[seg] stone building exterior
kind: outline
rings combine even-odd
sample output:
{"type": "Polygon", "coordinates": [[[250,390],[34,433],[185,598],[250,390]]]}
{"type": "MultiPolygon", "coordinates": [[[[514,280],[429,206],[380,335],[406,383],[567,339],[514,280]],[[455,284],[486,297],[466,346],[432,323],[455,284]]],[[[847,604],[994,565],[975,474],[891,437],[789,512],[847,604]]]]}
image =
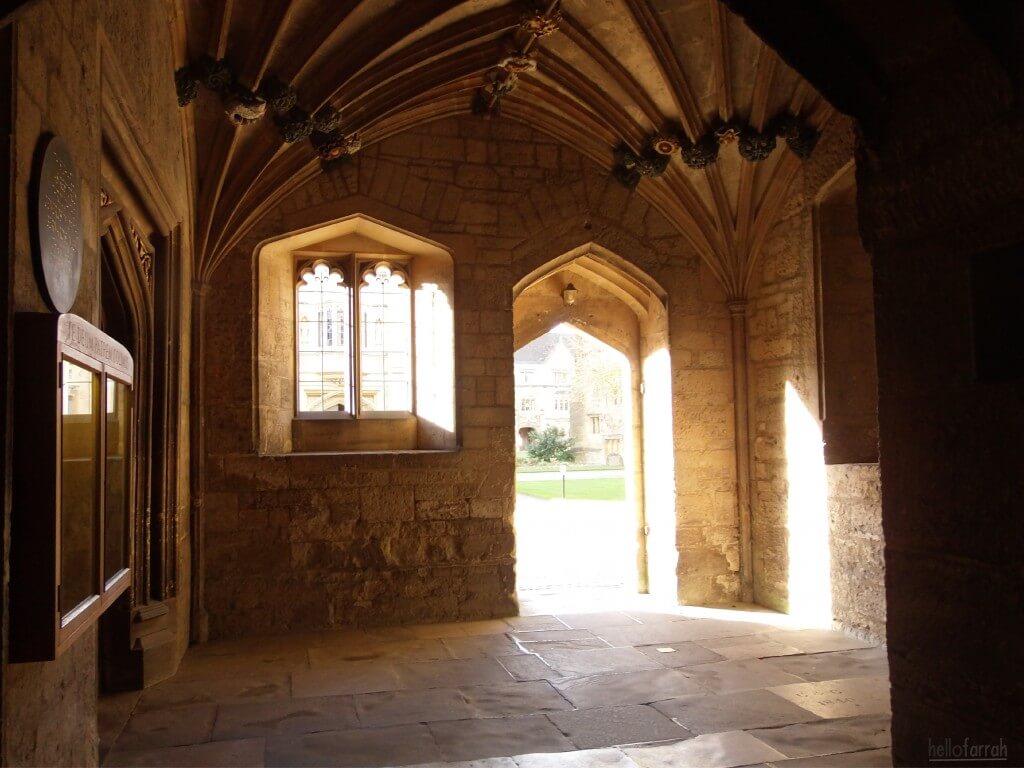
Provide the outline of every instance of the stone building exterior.
{"type": "Polygon", "coordinates": [[[518,450],[525,450],[532,435],[552,427],[558,429],[567,436],[571,436],[572,385],[576,371],[575,360],[572,351],[560,334],[550,333],[516,351],[514,358],[514,376],[516,391],[516,413],[515,432],[518,438],[518,450]]]}
{"type": "Polygon", "coordinates": [[[519,450],[525,450],[531,435],[552,427],[560,430],[573,441],[576,463],[621,466],[623,462],[624,438],[622,387],[624,372],[613,351],[604,349],[587,337],[567,331],[556,329],[516,351],[514,368],[517,404],[515,429],[519,450]]]}
{"type": "MultiPolygon", "coordinates": [[[[1024,695],[1015,623],[1020,612],[1022,363],[1018,344],[1024,153],[1019,137],[1023,15],[1015,3],[885,4],[734,0],[563,0],[554,10],[521,0],[499,2],[15,0],[0,11],[0,127],[10,147],[0,160],[5,251],[2,299],[4,526],[0,764],[98,765],[97,691],[138,690],[173,676],[189,647],[224,638],[517,615],[513,514],[516,423],[514,352],[565,322],[621,352],[629,363],[627,444],[639,458],[626,474],[646,590],[682,605],[748,603],[810,617],[889,644],[894,762],[923,765],[931,738],[1007,742],[1011,755],[1024,755],[1024,695]],[[56,312],[42,277],[37,201],[40,161],[51,135],[63,138],[81,182],[64,197],[82,220],[81,280],[69,310],[130,351],[135,369],[127,547],[132,586],[57,648],[39,640],[33,661],[20,660],[29,609],[59,599],[59,577],[35,584],[18,576],[28,555],[60,556],[54,515],[35,516],[33,485],[52,494],[55,466],[15,472],[34,436],[17,404],[29,386],[17,316],[56,312]],[[394,264],[406,274],[412,302],[409,410],[308,419],[296,410],[295,289],[302,263],[317,258],[394,264]],[[45,541],[28,532],[39,518],[50,528],[45,541]]],[[[49,612],[46,632],[76,618],[49,612]]]]}

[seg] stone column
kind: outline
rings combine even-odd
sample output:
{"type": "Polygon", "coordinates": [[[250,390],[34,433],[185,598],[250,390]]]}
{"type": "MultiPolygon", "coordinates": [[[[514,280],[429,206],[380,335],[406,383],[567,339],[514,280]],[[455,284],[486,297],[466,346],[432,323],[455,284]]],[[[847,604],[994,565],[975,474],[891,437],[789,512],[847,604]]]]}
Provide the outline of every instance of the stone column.
{"type": "Polygon", "coordinates": [[[754,602],[753,577],[750,488],[749,402],[747,368],[748,364],[746,342],[747,336],[746,299],[735,299],[728,302],[731,319],[731,334],[733,365],[735,439],[738,526],[739,532],[739,561],[741,592],[740,598],[746,602],[754,602]]]}
{"type": "Polygon", "coordinates": [[[204,367],[205,354],[203,340],[205,329],[205,307],[210,285],[206,282],[196,281],[192,285],[190,393],[190,456],[191,488],[190,542],[191,554],[190,641],[194,644],[208,641],[209,624],[205,606],[205,550],[203,513],[204,509],[205,479],[204,402],[204,367]]]}

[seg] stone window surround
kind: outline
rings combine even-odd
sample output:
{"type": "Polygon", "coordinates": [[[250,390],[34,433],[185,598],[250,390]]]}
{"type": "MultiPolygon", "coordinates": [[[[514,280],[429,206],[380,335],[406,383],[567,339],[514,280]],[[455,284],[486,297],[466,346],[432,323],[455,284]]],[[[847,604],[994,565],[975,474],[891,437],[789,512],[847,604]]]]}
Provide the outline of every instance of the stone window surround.
{"type": "Polygon", "coordinates": [[[265,455],[308,452],[371,453],[402,451],[448,451],[457,449],[454,394],[454,267],[451,253],[438,244],[366,216],[357,214],[280,236],[260,244],[255,251],[257,305],[256,332],[258,349],[256,402],[259,452],[265,455]],[[296,412],[296,361],[295,278],[299,265],[315,258],[331,260],[356,254],[401,263],[414,295],[428,285],[436,286],[435,294],[445,302],[439,307],[413,309],[413,413],[365,415],[359,418],[332,418],[296,412]],[[415,322],[418,314],[441,311],[429,322],[415,322]],[[427,354],[416,354],[419,348],[432,350],[427,354]]]}

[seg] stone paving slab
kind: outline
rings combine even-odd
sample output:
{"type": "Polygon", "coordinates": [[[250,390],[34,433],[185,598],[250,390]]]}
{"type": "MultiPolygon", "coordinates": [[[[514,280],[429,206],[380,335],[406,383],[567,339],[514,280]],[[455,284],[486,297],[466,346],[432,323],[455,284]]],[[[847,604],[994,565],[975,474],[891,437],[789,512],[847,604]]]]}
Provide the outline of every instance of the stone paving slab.
{"type": "Polygon", "coordinates": [[[547,629],[519,630],[510,634],[521,643],[532,643],[577,640],[591,640],[597,636],[589,629],[573,629],[563,626],[561,628],[547,629]]]}
{"type": "Polygon", "coordinates": [[[538,654],[556,673],[566,677],[572,677],[606,673],[633,671],[663,668],[655,660],[633,648],[629,647],[587,650],[539,649],[538,654]]]}
{"type": "Polygon", "coordinates": [[[766,658],[802,654],[798,648],[778,642],[765,635],[751,635],[745,636],[707,639],[698,641],[698,644],[730,660],[751,659],[762,659],[766,658]]]}
{"type": "Polygon", "coordinates": [[[190,650],[179,675],[132,698],[134,708],[111,698],[109,745],[106,765],[426,766],[460,768],[652,768],[699,765],[714,768],[775,765],[876,766],[889,760],[889,692],[885,650],[839,632],[816,629],[778,629],[779,615],[764,611],[696,609],[618,611],[600,607],[591,615],[576,611],[461,624],[307,632],[281,637],[220,642],[190,650]]]}
{"type": "Polygon", "coordinates": [[[542,631],[565,630],[570,629],[556,617],[551,615],[530,615],[526,616],[509,617],[505,620],[510,626],[516,634],[521,632],[536,631],[542,631]]]}
{"type": "Polygon", "coordinates": [[[527,652],[519,643],[506,635],[484,635],[476,636],[451,638],[443,639],[442,642],[452,658],[457,659],[465,659],[488,658],[526,654],[527,652]]]}
{"type": "Polygon", "coordinates": [[[313,647],[308,650],[309,667],[312,671],[341,668],[350,663],[362,661],[389,660],[408,662],[422,662],[452,660],[453,656],[441,639],[414,639],[408,640],[377,642],[369,641],[358,646],[347,646],[343,648],[325,647],[313,647]]]}
{"type": "Polygon", "coordinates": [[[577,708],[591,708],[606,707],[618,704],[643,704],[703,692],[701,685],[675,670],[662,669],[623,673],[597,675],[556,681],[552,684],[577,708]]]}
{"type": "Polygon", "coordinates": [[[239,675],[211,680],[188,680],[180,681],[175,677],[143,692],[135,711],[139,712],[170,707],[212,703],[221,704],[271,700],[289,697],[291,689],[291,675],[285,672],[262,672],[254,675],[239,675]]]}
{"type": "Polygon", "coordinates": [[[212,705],[167,708],[140,713],[130,718],[115,745],[123,749],[132,750],[148,747],[162,747],[181,746],[205,742],[211,739],[218,707],[212,705]]]}
{"type": "Polygon", "coordinates": [[[764,660],[780,669],[810,682],[818,682],[845,678],[862,677],[888,677],[888,660],[885,646],[878,647],[773,658],[764,660]]]}
{"type": "Polygon", "coordinates": [[[537,642],[520,639],[523,649],[530,653],[541,654],[546,651],[584,651],[610,648],[611,644],[598,637],[580,637],[580,638],[560,640],[548,640],[537,642]]]}
{"type": "Polygon", "coordinates": [[[743,731],[731,731],[722,733],[700,735],[688,740],[665,745],[630,748],[623,750],[641,768],[679,768],[683,766],[699,766],[703,768],[735,768],[783,758],[782,754],[755,737],[743,731]]]}
{"type": "Polygon", "coordinates": [[[811,654],[833,651],[841,651],[871,647],[874,644],[837,631],[818,629],[804,629],[800,630],[781,630],[767,633],[770,638],[780,643],[798,648],[802,653],[811,654]]]}
{"type": "Polygon", "coordinates": [[[465,760],[480,757],[492,757],[533,752],[561,752],[575,749],[574,745],[545,717],[536,715],[522,717],[492,718],[453,722],[431,723],[430,729],[443,756],[449,760],[465,760]]]}
{"type": "Polygon", "coordinates": [[[705,692],[716,694],[734,691],[759,689],[801,682],[801,678],[787,673],[759,659],[738,659],[702,665],[689,666],[681,669],[681,673],[701,686],[705,692]]]}
{"type": "Polygon", "coordinates": [[[361,725],[351,696],[277,700],[273,701],[219,706],[212,737],[215,740],[245,739],[278,735],[299,734],[350,727],[361,725]]]}
{"type": "Polygon", "coordinates": [[[631,705],[616,707],[570,711],[549,715],[549,719],[580,749],[616,746],[658,741],[686,739],[691,736],[690,732],[649,706],[631,705]]]}
{"type": "Polygon", "coordinates": [[[438,688],[457,687],[509,682],[514,681],[507,670],[494,658],[480,659],[454,660],[396,665],[399,681],[399,689],[438,688]]]}
{"type": "Polygon", "coordinates": [[[725,661],[725,657],[692,641],[678,642],[636,647],[636,650],[646,655],[653,660],[663,666],[676,668],[716,662],[725,661]]]}
{"type": "Polygon", "coordinates": [[[513,758],[513,764],[518,768],[637,768],[636,764],[622,752],[617,749],[598,749],[564,753],[523,755],[513,758]]]}
{"type": "Polygon", "coordinates": [[[751,730],[751,734],[776,749],[787,757],[814,757],[870,749],[884,748],[890,744],[890,725],[888,716],[868,715],[850,718],[817,721],[776,728],[751,730]]]}
{"type": "Polygon", "coordinates": [[[546,664],[540,656],[535,653],[509,657],[498,657],[497,661],[518,681],[551,680],[561,676],[546,664]]]}
{"type": "Polygon", "coordinates": [[[420,625],[415,625],[405,628],[413,637],[425,639],[436,639],[460,637],[483,636],[508,633],[513,628],[505,618],[479,621],[455,622],[420,625]]]}
{"type": "Polygon", "coordinates": [[[356,661],[332,669],[295,673],[291,676],[292,695],[297,698],[316,697],[379,692],[399,689],[403,687],[400,683],[397,664],[379,661],[356,661]]]}
{"type": "Polygon", "coordinates": [[[174,679],[178,682],[193,680],[207,680],[240,676],[278,675],[282,672],[304,671],[309,669],[309,662],[306,646],[274,649],[261,652],[253,652],[199,655],[186,654],[174,679]]]}
{"type": "Polygon", "coordinates": [[[874,749],[812,757],[792,759],[770,764],[771,768],[816,768],[890,768],[893,764],[891,750],[887,747],[882,749],[874,749]]]}
{"type": "Polygon", "coordinates": [[[112,768],[199,768],[203,766],[219,766],[223,768],[262,768],[264,761],[265,743],[263,738],[242,740],[210,742],[201,744],[164,748],[150,748],[139,750],[128,750],[117,747],[112,751],[103,764],[112,768]]]}
{"type": "Polygon", "coordinates": [[[657,702],[653,705],[656,709],[691,731],[698,734],[787,725],[800,722],[818,720],[818,716],[767,690],[752,690],[713,695],[697,695],[657,702]]]}
{"type": "Polygon", "coordinates": [[[265,765],[286,768],[303,768],[317,766],[345,768],[379,768],[409,765],[429,760],[443,759],[426,724],[385,728],[369,728],[322,732],[303,736],[273,737],[266,740],[265,765]]]}
{"type": "Polygon", "coordinates": [[[459,720],[473,717],[475,713],[471,705],[467,703],[461,692],[455,689],[430,689],[411,691],[403,690],[363,694],[354,697],[354,707],[358,715],[358,724],[368,727],[377,727],[428,722],[436,720],[459,720]]]}
{"type": "Polygon", "coordinates": [[[825,718],[838,718],[866,714],[888,714],[890,710],[890,691],[888,678],[878,676],[795,684],[776,687],[770,689],[773,693],[788,699],[799,706],[825,718]]]}
{"type": "Polygon", "coordinates": [[[687,641],[697,641],[705,639],[757,634],[764,631],[765,626],[759,623],[706,619],[693,621],[676,621],[630,627],[613,627],[594,630],[597,635],[613,646],[630,646],[660,644],[687,641]]]}
{"type": "Polygon", "coordinates": [[[536,682],[520,682],[462,688],[461,694],[477,717],[503,717],[528,714],[556,712],[573,708],[571,704],[546,680],[536,682]]]}
{"type": "Polygon", "coordinates": [[[438,762],[414,766],[413,768],[519,768],[516,762],[510,757],[496,757],[477,760],[450,762],[438,762]]]}
{"type": "Polygon", "coordinates": [[[558,619],[572,629],[592,629],[612,627],[635,627],[642,623],[623,612],[605,612],[603,613],[561,614],[555,615],[558,619]]]}

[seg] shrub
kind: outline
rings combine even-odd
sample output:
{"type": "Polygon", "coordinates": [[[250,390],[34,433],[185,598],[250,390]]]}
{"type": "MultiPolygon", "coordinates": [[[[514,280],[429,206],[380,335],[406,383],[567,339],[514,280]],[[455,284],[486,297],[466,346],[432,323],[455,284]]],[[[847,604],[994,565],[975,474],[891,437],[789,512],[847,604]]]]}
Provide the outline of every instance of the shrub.
{"type": "Polygon", "coordinates": [[[575,461],[575,451],[574,440],[566,435],[562,430],[556,427],[550,427],[538,433],[534,433],[527,446],[527,452],[529,456],[539,462],[564,462],[569,463],[575,461]]]}

